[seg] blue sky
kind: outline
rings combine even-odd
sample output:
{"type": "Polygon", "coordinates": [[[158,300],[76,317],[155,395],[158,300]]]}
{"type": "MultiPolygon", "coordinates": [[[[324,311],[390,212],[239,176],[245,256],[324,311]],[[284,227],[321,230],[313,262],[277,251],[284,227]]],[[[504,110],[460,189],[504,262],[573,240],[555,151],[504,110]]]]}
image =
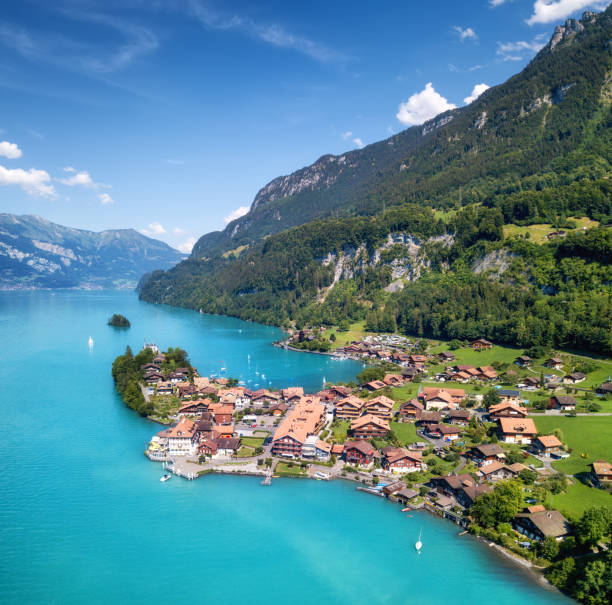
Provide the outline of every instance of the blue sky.
{"type": "Polygon", "coordinates": [[[589,8],[602,9],[607,2],[576,0],[486,0],[414,2],[319,2],[167,0],[4,0],[0,21],[0,212],[35,213],[61,224],[94,230],[133,227],[187,251],[196,237],[224,226],[228,219],[246,211],[258,189],[273,178],[309,164],[325,153],[338,153],[380,140],[453,106],[459,106],[520,70],[548,40],[556,24],[589,8]]]}

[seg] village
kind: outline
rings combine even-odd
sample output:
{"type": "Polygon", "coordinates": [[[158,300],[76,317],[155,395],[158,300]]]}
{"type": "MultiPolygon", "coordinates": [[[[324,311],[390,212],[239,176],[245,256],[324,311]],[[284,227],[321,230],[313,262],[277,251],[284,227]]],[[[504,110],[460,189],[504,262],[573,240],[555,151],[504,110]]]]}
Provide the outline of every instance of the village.
{"type": "MultiPolygon", "coordinates": [[[[558,429],[547,432],[538,429],[539,418],[563,420],[577,417],[578,400],[568,392],[587,377],[583,372],[563,373],[564,359],[553,357],[541,361],[552,372],[544,376],[517,376],[511,389],[492,364],[474,365],[459,363],[452,351],[409,353],[397,351],[404,342],[384,336],[377,341],[351,343],[343,348],[344,355],[373,356],[385,361],[370,374],[378,374],[392,362],[395,370],[361,384],[331,385],[313,394],[305,393],[302,387],[251,390],[226,377],[201,377],[194,368],[177,368],[163,375],[164,354],[156,350],[152,362],[142,366],[143,387],[153,398],[172,398],[175,406],[168,418],[171,424],[152,437],[145,453],[153,461],[162,462],[167,471],[192,479],[211,473],[259,475],[268,486],[274,477],[302,477],[322,480],[341,479],[357,482],[359,489],[397,502],[408,509],[424,509],[450,519],[467,529],[474,522],[469,512],[479,496],[492,492],[501,481],[515,478],[523,487],[524,506],[511,521],[516,548],[510,549],[521,556],[546,539],[560,541],[571,533],[571,519],[550,505],[550,494],[579,485],[593,495],[607,496],[612,486],[611,458],[589,460],[586,471],[575,477],[555,469],[552,464],[577,457],[558,429]],[[534,408],[524,393],[537,390],[540,395],[547,389],[545,410],[534,408]]],[[[608,401],[612,385],[605,381],[592,390],[603,403],[608,401]]],[[[494,345],[480,338],[466,345],[473,352],[488,351],[494,345]]],[[[524,353],[513,360],[516,369],[528,367],[533,361],[524,353]]],[[[598,415],[579,411],[581,417],[598,415]]]]}

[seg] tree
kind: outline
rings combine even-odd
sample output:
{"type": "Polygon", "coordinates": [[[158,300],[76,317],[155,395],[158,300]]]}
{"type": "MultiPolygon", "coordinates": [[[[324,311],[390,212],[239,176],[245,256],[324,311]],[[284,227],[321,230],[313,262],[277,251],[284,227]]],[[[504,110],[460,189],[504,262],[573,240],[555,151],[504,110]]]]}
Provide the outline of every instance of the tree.
{"type": "Polygon", "coordinates": [[[612,564],[609,554],[607,560],[607,564],[602,560],[596,560],[588,562],[585,566],[583,572],[577,579],[573,595],[582,602],[591,605],[600,605],[609,604],[612,591],[608,583],[610,575],[609,569],[612,564]]]}
{"type": "Polygon", "coordinates": [[[575,571],[575,561],[573,557],[566,557],[566,558],[552,565],[546,572],[547,577],[552,584],[560,589],[564,589],[568,586],[570,578],[572,577],[575,571]]]}
{"type": "Polygon", "coordinates": [[[608,534],[612,531],[612,511],[605,507],[594,507],[585,511],[580,519],[575,525],[575,530],[576,536],[579,542],[584,545],[591,546],[595,545],[600,539],[608,534]]]}
{"type": "Polygon", "coordinates": [[[552,536],[547,536],[543,541],[539,543],[538,548],[538,555],[548,560],[552,561],[558,556],[560,548],[559,544],[552,536]]]}
{"type": "Polygon", "coordinates": [[[523,504],[522,489],[521,484],[514,480],[509,480],[498,483],[492,492],[484,493],[476,499],[470,511],[478,523],[482,526],[487,528],[496,526],[499,523],[506,523],[511,521],[518,512],[523,504]]]}
{"type": "Polygon", "coordinates": [[[368,367],[358,374],[357,378],[360,384],[365,384],[372,381],[377,380],[382,380],[386,373],[383,367],[377,366],[374,367],[368,367]]]}
{"type": "Polygon", "coordinates": [[[535,481],[537,477],[537,473],[530,469],[523,469],[519,474],[519,478],[527,485],[532,485],[535,481]]]}
{"type": "Polygon", "coordinates": [[[493,405],[497,404],[501,402],[501,398],[495,389],[492,389],[484,395],[483,400],[484,405],[487,410],[493,405]]]}

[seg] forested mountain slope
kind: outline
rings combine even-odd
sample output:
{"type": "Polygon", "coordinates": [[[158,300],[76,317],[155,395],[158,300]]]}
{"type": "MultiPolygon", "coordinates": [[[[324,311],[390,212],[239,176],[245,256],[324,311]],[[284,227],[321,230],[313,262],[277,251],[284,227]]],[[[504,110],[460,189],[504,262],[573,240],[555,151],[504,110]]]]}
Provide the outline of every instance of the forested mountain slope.
{"type": "Polygon", "coordinates": [[[223,232],[204,236],[190,259],[167,272],[156,272],[142,284],[141,295],[144,299],[282,325],[294,321],[299,325],[365,319],[371,329],[401,331],[420,336],[459,338],[485,337],[500,342],[522,345],[542,344],[612,353],[611,255],[612,175],[611,105],[612,9],[597,16],[586,14],[580,22],[567,22],[523,72],[485,93],[471,106],[443,114],[421,127],[412,128],[388,140],[334,159],[328,156],[310,168],[276,180],[258,193],[251,212],[223,232]],[[550,223],[550,231],[563,228],[567,238],[541,242],[529,241],[528,224],[550,223]],[[571,217],[590,217],[590,230],[575,229],[571,217]]]}

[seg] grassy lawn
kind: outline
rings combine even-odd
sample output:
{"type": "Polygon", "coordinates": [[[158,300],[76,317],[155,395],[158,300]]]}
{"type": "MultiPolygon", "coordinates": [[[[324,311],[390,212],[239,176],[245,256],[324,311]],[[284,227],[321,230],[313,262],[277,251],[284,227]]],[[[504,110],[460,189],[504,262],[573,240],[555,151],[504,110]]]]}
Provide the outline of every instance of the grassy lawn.
{"type": "Polygon", "coordinates": [[[403,445],[411,444],[420,440],[416,432],[416,426],[412,423],[403,423],[391,422],[390,424],[391,430],[395,433],[399,440],[403,445]]]}
{"type": "MultiPolygon", "coordinates": [[[[478,366],[489,365],[494,361],[499,361],[509,363],[513,363],[516,358],[522,353],[524,349],[494,345],[491,349],[483,351],[476,351],[468,347],[464,347],[451,351],[455,356],[457,360],[453,364],[478,366]]],[[[447,343],[443,343],[432,348],[428,351],[434,354],[449,350],[447,343]]]]}
{"type": "Polygon", "coordinates": [[[570,458],[552,463],[555,469],[569,474],[574,474],[587,471],[590,463],[599,459],[612,460],[612,417],[608,416],[595,416],[570,418],[563,416],[533,416],[537,429],[546,434],[551,433],[553,429],[558,428],[562,430],[564,442],[573,450],[570,458]],[[584,459],[580,454],[585,454],[584,459]]]}
{"type": "Polygon", "coordinates": [[[301,469],[299,464],[293,463],[293,467],[289,467],[287,462],[279,462],[275,468],[274,474],[281,476],[307,476],[307,471],[301,469]]]}
{"type": "Polygon", "coordinates": [[[398,409],[400,404],[413,398],[416,397],[417,391],[418,393],[419,384],[412,383],[408,383],[403,386],[394,388],[391,391],[391,398],[395,400],[399,404],[393,408],[398,409]]]}
{"type": "Polygon", "coordinates": [[[263,447],[263,445],[265,438],[251,437],[242,437],[241,442],[244,446],[248,446],[252,448],[263,447]]]}
{"type": "Polygon", "coordinates": [[[254,450],[255,449],[248,446],[243,446],[238,450],[237,455],[239,458],[244,457],[250,457],[254,455],[254,450]]]}
{"type": "MultiPolygon", "coordinates": [[[[550,224],[537,224],[526,226],[520,226],[511,224],[503,226],[504,236],[505,238],[515,235],[523,235],[529,232],[531,241],[537,243],[543,243],[547,241],[546,235],[556,229],[550,224]]],[[[588,227],[586,228],[596,227],[600,223],[583,216],[582,218],[574,218],[570,219],[577,223],[577,228],[588,227]]],[[[571,229],[562,229],[563,231],[570,232],[576,231],[571,229]]]]}
{"type": "Polygon", "coordinates": [[[336,341],[332,343],[335,348],[342,347],[354,341],[362,340],[367,334],[372,334],[365,331],[365,321],[361,321],[350,325],[349,330],[345,332],[341,332],[336,328],[330,328],[325,333],[328,338],[333,332],[336,337],[336,341]]]}
{"type": "Polygon", "coordinates": [[[333,440],[339,443],[345,443],[347,436],[347,432],[350,427],[350,421],[337,421],[337,420],[332,423],[331,428],[333,436],[333,440]]]}
{"type": "Polygon", "coordinates": [[[564,493],[552,496],[550,499],[551,506],[558,510],[568,518],[575,518],[580,517],[585,510],[592,507],[599,507],[604,506],[612,509],[612,495],[606,491],[586,486],[578,481],[575,481],[564,493]]]}

